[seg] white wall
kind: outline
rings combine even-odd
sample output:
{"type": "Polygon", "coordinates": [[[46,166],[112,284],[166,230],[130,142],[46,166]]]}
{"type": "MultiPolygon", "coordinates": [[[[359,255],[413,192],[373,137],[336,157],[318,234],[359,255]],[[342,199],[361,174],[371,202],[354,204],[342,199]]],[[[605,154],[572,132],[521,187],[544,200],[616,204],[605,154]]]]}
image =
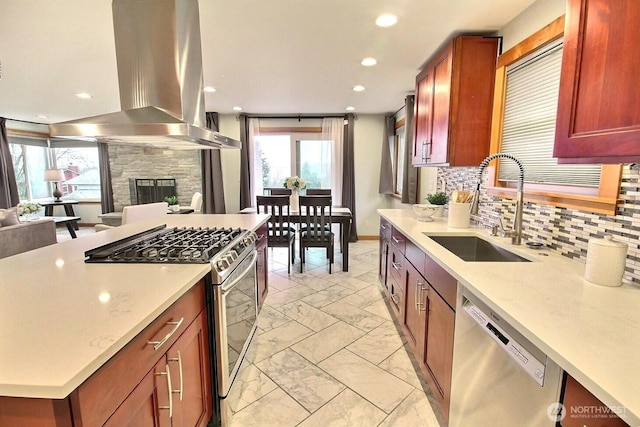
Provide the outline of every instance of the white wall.
{"type": "Polygon", "coordinates": [[[500,29],[499,34],[503,36],[503,53],[524,39],[542,28],[557,18],[565,13],[565,4],[566,0],[537,0],[520,14],[500,29]]]}
{"type": "MultiPolygon", "coordinates": [[[[384,115],[358,115],[354,123],[354,145],[356,193],[356,225],[359,236],[377,236],[379,232],[379,221],[376,209],[381,208],[391,207],[385,196],[378,194],[378,189],[381,149],[384,121],[384,115]]],[[[224,180],[226,209],[229,214],[239,211],[240,167],[240,150],[223,150],[221,155],[224,180]]],[[[235,115],[220,115],[220,132],[227,136],[239,139],[239,123],[235,115]]]]}

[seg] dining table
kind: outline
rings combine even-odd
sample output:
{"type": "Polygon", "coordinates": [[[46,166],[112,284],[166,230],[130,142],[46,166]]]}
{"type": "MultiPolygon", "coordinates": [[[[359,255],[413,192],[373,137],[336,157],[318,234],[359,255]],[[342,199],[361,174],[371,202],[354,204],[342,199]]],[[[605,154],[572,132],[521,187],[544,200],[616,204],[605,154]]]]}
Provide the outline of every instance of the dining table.
{"type": "MultiPolygon", "coordinates": [[[[342,268],[344,272],[348,272],[349,264],[349,246],[352,216],[351,210],[346,207],[336,206],[332,206],[331,211],[331,222],[340,225],[340,243],[342,251],[342,268]]],[[[296,223],[300,223],[301,217],[301,213],[305,215],[304,207],[302,207],[302,212],[298,210],[286,210],[286,214],[289,218],[289,222],[296,223]]],[[[256,207],[246,207],[239,212],[242,214],[256,214],[256,207]]]]}

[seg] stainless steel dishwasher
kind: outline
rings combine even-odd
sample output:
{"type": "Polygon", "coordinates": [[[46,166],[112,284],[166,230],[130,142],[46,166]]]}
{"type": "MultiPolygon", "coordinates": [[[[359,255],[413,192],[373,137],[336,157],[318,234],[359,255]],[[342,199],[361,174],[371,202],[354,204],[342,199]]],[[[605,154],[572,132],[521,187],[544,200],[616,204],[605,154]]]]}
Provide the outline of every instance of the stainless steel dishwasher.
{"type": "Polygon", "coordinates": [[[559,366],[459,283],[454,338],[454,349],[449,427],[556,426],[554,412],[560,395],[562,372],[559,366]]]}

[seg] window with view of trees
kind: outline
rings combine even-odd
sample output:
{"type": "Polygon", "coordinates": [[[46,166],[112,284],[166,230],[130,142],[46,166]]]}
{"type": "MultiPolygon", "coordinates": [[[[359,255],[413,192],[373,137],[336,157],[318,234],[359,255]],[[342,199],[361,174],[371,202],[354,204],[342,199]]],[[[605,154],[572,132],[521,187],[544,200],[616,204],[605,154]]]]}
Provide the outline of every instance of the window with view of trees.
{"type": "Polygon", "coordinates": [[[305,179],[308,188],[331,188],[331,142],[318,139],[314,139],[314,135],[307,135],[286,134],[282,135],[259,135],[254,138],[254,163],[256,194],[262,194],[265,188],[282,188],[286,177],[296,175],[305,179]]]}
{"type": "Polygon", "coordinates": [[[23,138],[9,136],[9,143],[20,200],[24,201],[50,198],[52,189],[51,184],[44,181],[44,170],[51,168],[62,169],[65,177],[64,181],[58,186],[64,197],[76,200],[100,200],[100,179],[98,157],[98,151],[96,146],[80,146],[76,143],[62,143],[54,148],[50,147],[46,139],[36,138],[23,138]]]}

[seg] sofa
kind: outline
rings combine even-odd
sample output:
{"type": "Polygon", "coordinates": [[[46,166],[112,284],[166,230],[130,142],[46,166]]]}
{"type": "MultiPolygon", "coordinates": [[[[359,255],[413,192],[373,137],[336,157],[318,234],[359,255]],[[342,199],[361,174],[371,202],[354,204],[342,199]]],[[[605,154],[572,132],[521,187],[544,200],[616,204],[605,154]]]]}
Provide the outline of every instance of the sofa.
{"type": "Polygon", "coordinates": [[[42,247],[57,243],[55,222],[51,219],[44,219],[11,225],[0,225],[0,259],[42,247]]]}

